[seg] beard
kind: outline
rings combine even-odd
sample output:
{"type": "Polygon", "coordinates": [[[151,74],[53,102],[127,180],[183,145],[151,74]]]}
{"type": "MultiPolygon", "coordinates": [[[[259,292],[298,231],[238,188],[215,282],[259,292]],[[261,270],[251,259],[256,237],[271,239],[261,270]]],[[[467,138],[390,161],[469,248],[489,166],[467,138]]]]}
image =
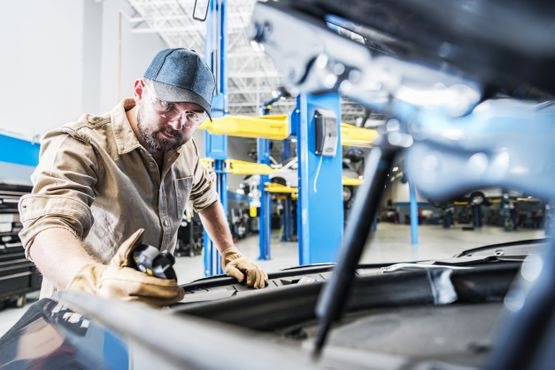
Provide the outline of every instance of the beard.
{"type": "Polygon", "coordinates": [[[185,139],[182,133],[173,129],[168,126],[155,130],[149,127],[144,122],[142,118],[143,117],[142,112],[139,111],[137,115],[137,125],[140,137],[140,141],[144,144],[146,150],[152,154],[164,154],[170,151],[174,151],[176,150],[185,143],[185,139]]]}

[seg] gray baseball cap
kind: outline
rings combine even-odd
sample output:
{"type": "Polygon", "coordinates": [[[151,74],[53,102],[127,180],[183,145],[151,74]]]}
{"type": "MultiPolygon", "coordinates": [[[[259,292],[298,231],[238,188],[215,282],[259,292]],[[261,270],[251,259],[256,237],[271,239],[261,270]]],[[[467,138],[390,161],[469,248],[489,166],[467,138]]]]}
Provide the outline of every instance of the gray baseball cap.
{"type": "Polygon", "coordinates": [[[144,77],[152,81],[155,92],[161,99],[170,102],[180,102],[195,103],[202,107],[211,119],[211,105],[215,90],[215,79],[209,67],[195,51],[182,48],[162,50],[155,56],[145,73],[144,77]]]}

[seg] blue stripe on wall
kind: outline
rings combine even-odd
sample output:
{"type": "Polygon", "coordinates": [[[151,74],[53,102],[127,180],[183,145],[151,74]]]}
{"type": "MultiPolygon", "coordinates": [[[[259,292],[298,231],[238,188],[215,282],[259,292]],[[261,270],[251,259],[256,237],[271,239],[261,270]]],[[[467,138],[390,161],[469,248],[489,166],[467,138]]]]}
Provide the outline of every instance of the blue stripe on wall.
{"type": "Polygon", "coordinates": [[[29,142],[29,141],[1,134],[0,135],[0,161],[24,165],[31,166],[36,166],[38,163],[40,144],[29,142]]]}

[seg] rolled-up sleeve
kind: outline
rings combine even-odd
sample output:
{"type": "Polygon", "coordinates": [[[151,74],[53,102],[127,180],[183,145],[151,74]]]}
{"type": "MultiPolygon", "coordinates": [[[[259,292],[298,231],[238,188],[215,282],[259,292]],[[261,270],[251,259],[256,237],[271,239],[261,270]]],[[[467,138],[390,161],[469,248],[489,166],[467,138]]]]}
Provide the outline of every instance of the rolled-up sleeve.
{"type": "Polygon", "coordinates": [[[41,150],[39,163],[32,175],[33,189],[31,193],[22,197],[19,203],[20,217],[23,227],[19,234],[28,258],[29,256],[29,247],[38,233],[49,228],[65,228],[81,239],[85,238],[93,223],[93,219],[90,207],[95,197],[95,186],[98,180],[99,170],[94,150],[90,144],[82,138],[74,136],[63,130],[57,130],[46,134],[41,143],[41,150]]]}
{"type": "Polygon", "coordinates": [[[190,197],[194,210],[200,212],[213,204],[219,200],[219,197],[216,190],[215,174],[209,172],[200,162],[198,155],[198,150],[195,143],[196,157],[196,161],[193,173],[193,182],[190,197]]]}

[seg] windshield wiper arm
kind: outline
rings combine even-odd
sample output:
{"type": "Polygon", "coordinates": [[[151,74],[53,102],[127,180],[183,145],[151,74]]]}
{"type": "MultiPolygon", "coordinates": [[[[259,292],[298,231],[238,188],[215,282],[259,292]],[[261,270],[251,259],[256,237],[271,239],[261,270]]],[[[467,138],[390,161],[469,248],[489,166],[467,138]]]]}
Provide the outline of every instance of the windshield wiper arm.
{"type": "Polygon", "coordinates": [[[460,270],[471,269],[472,267],[459,266],[451,265],[441,265],[430,263],[426,264],[422,263],[396,263],[380,269],[383,272],[392,272],[402,270],[422,270],[437,269],[441,269],[460,270]]]}

